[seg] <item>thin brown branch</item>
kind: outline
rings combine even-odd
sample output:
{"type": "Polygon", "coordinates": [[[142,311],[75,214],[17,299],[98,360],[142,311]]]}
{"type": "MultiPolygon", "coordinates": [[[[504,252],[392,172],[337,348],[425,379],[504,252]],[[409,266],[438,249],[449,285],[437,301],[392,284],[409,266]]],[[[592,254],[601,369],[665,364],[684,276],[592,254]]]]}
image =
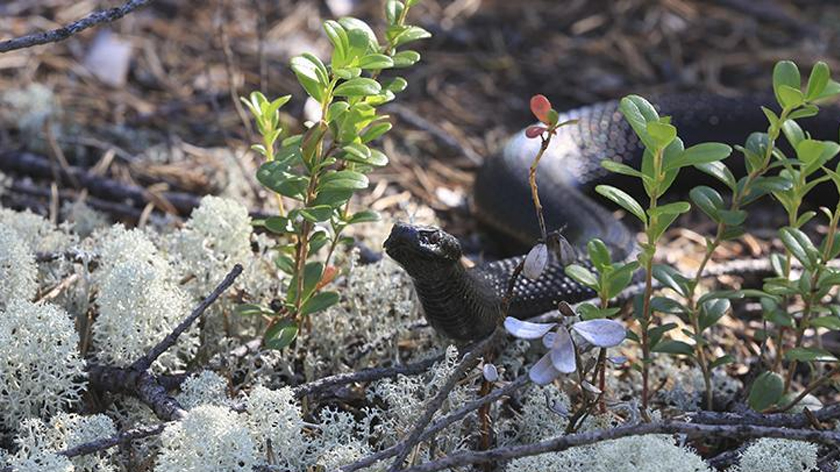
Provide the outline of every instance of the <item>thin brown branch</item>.
{"type": "MultiPolygon", "coordinates": [[[[433,424],[420,435],[419,441],[424,441],[431,438],[440,431],[452,424],[461,420],[472,412],[499,399],[504,396],[508,396],[513,392],[524,386],[528,383],[528,379],[527,375],[523,375],[502,388],[495,390],[489,394],[466,404],[448,415],[435,421],[433,424]]],[[[401,443],[383,450],[340,468],[340,472],[351,472],[371,466],[377,462],[395,456],[401,447],[401,443]]]]}
{"type": "Polygon", "coordinates": [[[779,438],[815,442],[835,446],[840,444],[840,432],[782,428],[748,425],[707,425],[679,422],[671,422],[644,423],[616,428],[562,436],[541,442],[517,446],[502,447],[482,452],[471,451],[458,453],[436,460],[405,469],[405,472],[429,472],[451,468],[455,469],[469,465],[492,462],[497,463],[508,460],[551,452],[558,452],[571,448],[626,437],[653,434],[681,434],[691,438],[710,437],[743,440],[758,438],[779,438]]]}
{"type": "Polygon", "coordinates": [[[35,33],[7,40],[0,42],[0,53],[61,41],[82,31],[103,23],[113,22],[138,9],[152,3],[153,0],[131,0],[119,7],[97,11],[67,25],[41,33],[35,33]]]}
{"type": "Polygon", "coordinates": [[[132,364],[131,368],[140,371],[146,371],[158,357],[177,342],[177,338],[184,332],[205,312],[207,308],[219,298],[225,290],[229,288],[243,271],[243,267],[239,264],[235,264],[233,268],[209,295],[196,306],[190,315],[186,318],[170,333],[147,353],[132,364]]]}
{"type": "Polygon", "coordinates": [[[430,421],[446,400],[449,394],[466,373],[478,363],[479,358],[487,352],[505,333],[504,329],[497,327],[490,336],[479,342],[465,355],[454,371],[432,399],[428,403],[424,412],[416,422],[408,437],[401,442],[394,461],[388,471],[393,472],[401,470],[404,462],[412,448],[420,442],[420,438],[430,421]]]}
{"type": "Polygon", "coordinates": [[[385,378],[395,377],[398,375],[414,375],[424,372],[435,363],[443,359],[443,354],[416,363],[384,368],[373,368],[365,369],[355,372],[334,375],[313,381],[294,388],[294,394],[296,398],[318,394],[323,392],[340,386],[358,382],[368,382],[385,378]]]}

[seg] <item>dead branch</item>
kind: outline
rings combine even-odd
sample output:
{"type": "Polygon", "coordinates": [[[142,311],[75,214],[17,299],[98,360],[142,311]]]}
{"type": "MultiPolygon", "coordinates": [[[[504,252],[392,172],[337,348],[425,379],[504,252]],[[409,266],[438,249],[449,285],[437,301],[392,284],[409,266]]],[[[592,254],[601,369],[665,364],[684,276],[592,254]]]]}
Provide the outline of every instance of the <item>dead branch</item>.
{"type": "Polygon", "coordinates": [[[388,472],[395,472],[402,469],[403,464],[410,451],[420,440],[420,436],[435,414],[440,408],[457,383],[471,369],[478,363],[479,358],[487,352],[505,333],[504,329],[497,327],[491,335],[479,342],[466,354],[445,383],[428,403],[424,412],[416,422],[408,437],[396,446],[398,450],[396,457],[388,472]]]}
{"type": "Polygon", "coordinates": [[[55,29],[40,33],[35,33],[7,40],[0,42],[0,53],[61,41],[82,31],[103,23],[113,22],[138,9],[151,3],[154,0],[130,0],[123,5],[112,9],[96,11],[80,19],[65,26],[55,29]]]}
{"type": "MultiPolygon", "coordinates": [[[[420,435],[418,441],[424,441],[431,438],[437,433],[452,424],[463,419],[470,413],[478,409],[495,401],[504,396],[508,396],[512,393],[528,383],[528,378],[526,374],[518,378],[504,387],[496,390],[485,396],[468,403],[446,416],[437,420],[427,429],[420,435]]],[[[340,472],[350,472],[370,466],[379,461],[396,455],[401,447],[401,443],[366,457],[358,461],[340,468],[340,472]]]]}
{"type": "Polygon", "coordinates": [[[710,437],[743,440],[758,438],[779,438],[815,442],[837,446],[840,442],[840,432],[782,428],[748,425],[709,425],[664,421],[652,423],[643,423],[615,428],[562,436],[541,442],[517,446],[502,447],[486,451],[471,451],[458,453],[436,460],[405,469],[405,472],[428,472],[451,468],[456,468],[479,463],[493,463],[550,452],[559,452],[573,447],[594,444],[599,442],[633,436],[653,434],[680,434],[691,438],[710,437]]]}

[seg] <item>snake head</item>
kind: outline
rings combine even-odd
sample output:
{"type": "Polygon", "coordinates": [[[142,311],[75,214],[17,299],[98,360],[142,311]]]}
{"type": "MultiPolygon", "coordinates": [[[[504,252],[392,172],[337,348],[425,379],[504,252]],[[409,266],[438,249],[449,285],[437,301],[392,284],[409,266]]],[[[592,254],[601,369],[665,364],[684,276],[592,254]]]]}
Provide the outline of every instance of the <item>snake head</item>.
{"type": "Polygon", "coordinates": [[[384,244],[385,251],[412,275],[415,270],[422,270],[431,266],[444,266],[459,262],[462,255],[461,246],[456,238],[440,229],[435,227],[417,226],[399,222],[393,226],[389,236],[384,244]]]}

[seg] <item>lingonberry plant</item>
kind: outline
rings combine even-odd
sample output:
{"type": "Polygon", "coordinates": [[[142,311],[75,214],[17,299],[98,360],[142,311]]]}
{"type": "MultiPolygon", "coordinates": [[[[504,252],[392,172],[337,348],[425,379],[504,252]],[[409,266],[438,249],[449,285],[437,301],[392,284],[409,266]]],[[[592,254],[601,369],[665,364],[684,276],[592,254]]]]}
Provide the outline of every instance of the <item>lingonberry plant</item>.
{"type": "Polygon", "coordinates": [[[338,271],[329,264],[336,247],[343,242],[342,232],[349,225],[377,220],[377,212],[366,210],[353,213],[349,210],[353,194],[368,187],[367,173],[388,163],[386,154],[372,146],[373,142],[391,129],[387,115],[379,114],[377,108],[390,101],[407,87],[406,79],[396,76],[385,79],[379,77],[384,70],[410,67],[419,61],[420,53],[403,47],[413,42],[431,36],[424,28],[406,24],[407,12],[420,0],[388,0],[385,9],[386,22],[385,43],[380,43],[371,27],[355,17],[326,21],[323,27],[334,49],[328,66],[313,54],[305,53],[292,59],[291,67],[307,95],[319,105],[321,116],[302,133],[284,137],[278,110],[291,98],[287,95],[271,101],[258,91],[242,100],[254,116],[262,141],[252,147],[266,159],[257,172],[259,182],[276,195],[278,214],[260,222],[267,230],[281,237],[280,254],[276,261],[277,267],[290,276],[284,301],[271,308],[244,304],[239,312],[271,316],[271,320],[264,337],[265,346],[279,349],[294,341],[303,318],[333,305],[340,299],[338,293],[326,289],[338,271]],[[326,249],[326,256],[318,258],[321,249],[326,249]],[[294,203],[286,209],[288,200],[294,203]]]}

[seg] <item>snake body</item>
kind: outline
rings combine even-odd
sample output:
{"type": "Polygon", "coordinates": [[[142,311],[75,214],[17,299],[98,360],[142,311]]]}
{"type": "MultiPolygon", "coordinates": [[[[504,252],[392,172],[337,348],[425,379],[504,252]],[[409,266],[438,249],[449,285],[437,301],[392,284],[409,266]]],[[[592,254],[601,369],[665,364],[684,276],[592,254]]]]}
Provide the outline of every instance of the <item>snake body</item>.
{"type": "MultiPolygon", "coordinates": [[[[599,163],[607,158],[639,168],[643,151],[641,144],[619,111],[619,101],[609,101],[572,110],[562,114],[560,120],[576,119],[578,123],[560,128],[540,163],[537,180],[548,229],[565,228],[563,235],[575,246],[582,249],[591,238],[600,238],[611,248],[614,260],[625,258],[635,249],[634,232],[615,219],[611,211],[588,196],[596,184],[606,183],[618,186],[636,195],[642,194],[637,184],[608,173],[599,163]]],[[[397,223],[385,244],[386,251],[411,275],[426,317],[432,326],[444,335],[459,341],[476,340],[490,333],[500,321],[502,300],[512,273],[524,255],[483,264],[467,269],[461,263],[461,249],[457,239],[440,229],[397,223]]],[[[528,169],[540,145],[539,139],[527,139],[522,131],[511,138],[501,154],[487,158],[476,176],[473,201],[474,212],[481,221],[505,237],[509,244],[521,249],[533,244],[540,237],[528,182],[528,169]]],[[[766,129],[767,122],[759,106],[773,102],[772,96],[755,96],[732,98],[708,95],[671,95],[657,98],[654,102],[662,115],[670,115],[687,147],[707,140],[735,144],[744,143],[749,133],[766,129]]],[[[519,276],[515,284],[509,314],[518,318],[530,317],[555,308],[560,299],[572,303],[593,297],[595,293],[565,275],[563,266],[552,258],[544,273],[534,282],[519,276]]],[[[815,137],[836,138],[838,121],[836,110],[800,122],[815,137]]],[[[671,189],[685,192],[696,184],[700,172],[684,172],[691,181],[681,177],[671,189]]]]}

